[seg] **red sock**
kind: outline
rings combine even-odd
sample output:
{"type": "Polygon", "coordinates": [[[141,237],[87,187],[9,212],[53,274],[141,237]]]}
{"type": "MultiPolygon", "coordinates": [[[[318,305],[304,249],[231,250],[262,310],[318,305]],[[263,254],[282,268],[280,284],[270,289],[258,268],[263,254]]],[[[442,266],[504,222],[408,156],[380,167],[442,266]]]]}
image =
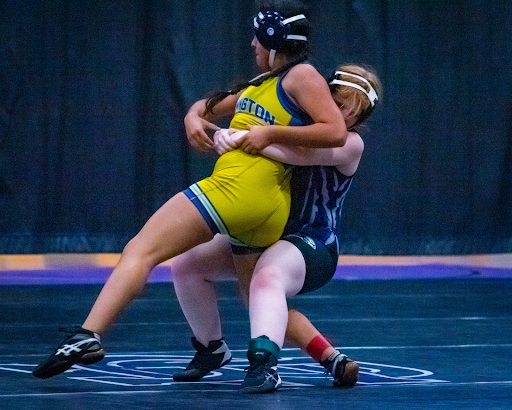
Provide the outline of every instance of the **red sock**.
{"type": "Polygon", "coordinates": [[[324,336],[320,335],[316,335],[310,342],[306,347],[306,351],[315,361],[320,362],[323,353],[327,348],[331,346],[331,345],[324,336]]]}

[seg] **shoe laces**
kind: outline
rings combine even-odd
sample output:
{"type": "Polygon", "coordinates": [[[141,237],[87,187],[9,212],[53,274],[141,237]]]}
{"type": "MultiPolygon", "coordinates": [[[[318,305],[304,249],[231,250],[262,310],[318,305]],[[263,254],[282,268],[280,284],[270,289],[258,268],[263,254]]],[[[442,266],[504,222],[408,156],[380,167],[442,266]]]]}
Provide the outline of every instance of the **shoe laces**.
{"type": "Polygon", "coordinates": [[[247,372],[247,376],[246,377],[252,378],[256,378],[265,373],[265,365],[259,364],[254,366],[249,366],[245,368],[245,372],[247,372]]]}
{"type": "Polygon", "coordinates": [[[323,375],[325,379],[330,379],[334,378],[335,380],[335,372],[331,373],[328,369],[324,369],[324,371],[323,375]]]}
{"type": "Polygon", "coordinates": [[[202,360],[202,355],[204,355],[200,352],[196,352],[196,353],[191,361],[187,367],[187,369],[194,368],[202,369],[203,366],[201,365],[204,360],[202,360]]]}
{"type": "Polygon", "coordinates": [[[245,368],[245,372],[246,372],[252,376],[249,377],[257,377],[264,373],[268,371],[272,368],[272,364],[267,361],[263,361],[265,362],[258,362],[251,364],[245,368]]]}
{"type": "Polygon", "coordinates": [[[57,330],[60,330],[58,331],[71,335],[79,332],[76,330],[81,328],[78,326],[74,326],[72,327],[61,327],[57,330]]]}
{"type": "Polygon", "coordinates": [[[191,361],[187,367],[187,369],[198,368],[196,369],[207,370],[209,369],[209,360],[212,353],[211,351],[206,350],[204,351],[197,351],[191,361]]]}
{"type": "Polygon", "coordinates": [[[60,332],[68,334],[67,335],[67,336],[61,344],[56,348],[48,347],[47,350],[49,350],[53,352],[57,352],[60,348],[62,344],[66,342],[71,338],[77,333],[79,333],[79,329],[81,329],[81,327],[77,325],[76,325],[72,327],[61,327],[57,330],[60,332]]]}

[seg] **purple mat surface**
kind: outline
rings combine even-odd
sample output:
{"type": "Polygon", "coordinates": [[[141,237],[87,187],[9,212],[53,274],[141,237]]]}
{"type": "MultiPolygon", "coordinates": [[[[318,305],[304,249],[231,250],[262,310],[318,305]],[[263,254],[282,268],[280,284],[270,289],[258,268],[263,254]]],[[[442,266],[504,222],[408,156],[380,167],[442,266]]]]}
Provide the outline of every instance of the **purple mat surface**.
{"type": "Polygon", "coordinates": [[[430,264],[426,265],[402,266],[385,266],[381,265],[377,266],[367,266],[357,265],[343,266],[339,265],[334,277],[335,279],[356,280],[414,279],[432,279],[455,278],[512,278],[512,269],[508,268],[475,267],[452,265],[430,264]]]}
{"type": "MultiPolygon", "coordinates": [[[[445,265],[431,265],[399,266],[376,266],[358,265],[338,266],[334,279],[351,280],[379,280],[402,279],[430,279],[487,278],[512,279],[512,269],[500,268],[476,267],[445,265]]],[[[8,270],[0,271],[0,285],[48,285],[71,284],[101,284],[105,282],[112,271],[112,267],[93,267],[89,266],[83,267],[78,266],[53,269],[31,270],[8,270]]],[[[161,266],[154,269],[148,282],[165,282],[172,281],[171,269],[165,266],[161,266]]]]}
{"type": "MultiPolygon", "coordinates": [[[[0,285],[48,285],[71,284],[104,284],[112,271],[112,267],[81,267],[70,267],[54,269],[28,270],[8,270],[0,271],[0,285]]],[[[156,267],[149,278],[149,282],[167,282],[171,280],[169,267],[156,267]]]]}

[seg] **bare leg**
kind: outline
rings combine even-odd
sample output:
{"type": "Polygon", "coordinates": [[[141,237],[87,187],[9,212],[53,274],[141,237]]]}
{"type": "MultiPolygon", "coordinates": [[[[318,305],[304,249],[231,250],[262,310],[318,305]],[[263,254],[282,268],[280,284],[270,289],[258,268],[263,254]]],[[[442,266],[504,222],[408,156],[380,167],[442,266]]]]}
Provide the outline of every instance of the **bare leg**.
{"type": "Polygon", "coordinates": [[[339,387],[355,385],[358,379],[359,373],[359,365],[355,362],[339,352],[318,331],[305,316],[296,310],[290,309],[289,314],[288,326],[286,333],[287,340],[296,345],[327,369],[332,375],[334,379],[334,385],[339,387]]]}
{"type": "MultiPolygon", "coordinates": [[[[295,246],[285,241],[280,241],[267,249],[258,261],[259,254],[239,256],[234,254],[235,263],[239,277],[239,283],[242,296],[247,295],[250,285],[250,306],[251,338],[266,335],[280,347],[283,345],[285,328],[287,341],[300,348],[308,354],[307,347],[314,338],[323,336],[304,315],[295,310],[288,311],[286,297],[295,295],[303,286],[305,278],[305,264],[302,254],[295,246]]],[[[325,359],[336,350],[324,337],[326,348],[321,354],[321,360],[325,359]]]]}
{"type": "MultiPolygon", "coordinates": [[[[288,324],[286,330],[286,341],[299,348],[308,355],[312,353],[307,349],[314,337],[320,337],[325,339],[323,336],[303,314],[294,309],[290,309],[288,313],[288,324]]],[[[316,356],[320,359],[316,361],[322,361],[328,358],[336,350],[331,344],[326,341],[325,345],[325,349],[316,356]]]]}
{"type": "Polygon", "coordinates": [[[305,263],[301,253],[294,245],[286,241],[279,241],[264,252],[258,261],[250,285],[249,310],[251,329],[251,338],[256,338],[265,335],[279,347],[283,346],[288,319],[287,297],[297,294],[303,286],[305,275],[305,263]]]}
{"type": "Polygon", "coordinates": [[[192,248],[213,238],[212,232],[197,209],[183,193],[178,193],[160,208],[147,222],[141,230],[126,246],[117,265],[102,290],[82,327],[100,334],[107,330],[116,318],[143,289],[151,271],[155,266],[192,248]]]}
{"type": "MultiPolygon", "coordinates": [[[[260,254],[240,255],[232,255],[227,236],[217,235],[212,241],[198,246],[173,259],[172,269],[175,291],[185,316],[197,340],[206,346],[211,341],[220,339],[222,335],[221,325],[215,291],[213,282],[226,277],[238,277],[242,298],[248,301],[249,286],[256,263],[260,254]]],[[[300,348],[306,353],[309,343],[317,336],[324,337],[304,315],[296,310],[290,309],[288,313],[288,324],[286,330],[286,340],[293,345],[300,348]]],[[[321,356],[321,360],[325,360],[336,350],[329,344],[321,356]]]]}
{"type": "Polygon", "coordinates": [[[260,257],[261,253],[251,253],[253,254],[241,255],[237,255],[233,254],[232,256],[236,270],[239,285],[240,293],[242,300],[245,306],[248,307],[249,303],[249,293],[250,285],[254,270],[259,257],[260,257]]]}
{"type": "Polygon", "coordinates": [[[223,235],[216,235],[213,240],[197,246],[172,260],[172,271],[174,286],[179,303],[196,339],[204,346],[208,346],[210,341],[219,340],[222,336],[221,324],[215,289],[213,282],[224,278],[235,277],[236,273],[230,246],[227,236],[223,235]]]}

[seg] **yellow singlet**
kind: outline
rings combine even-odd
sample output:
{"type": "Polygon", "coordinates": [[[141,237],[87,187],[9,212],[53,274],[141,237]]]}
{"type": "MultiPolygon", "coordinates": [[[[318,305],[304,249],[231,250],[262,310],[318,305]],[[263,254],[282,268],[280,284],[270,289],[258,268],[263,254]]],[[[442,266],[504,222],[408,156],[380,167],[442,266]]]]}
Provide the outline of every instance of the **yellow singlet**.
{"type": "MultiPolygon", "coordinates": [[[[249,155],[237,149],[219,157],[211,176],[190,186],[184,193],[191,199],[215,233],[219,232],[230,236],[233,245],[254,248],[268,247],[280,238],[288,218],[290,206],[290,167],[260,155],[249,155]]],[[[291,101],[282,88],[280,78],[272,78],[257,87],[250,86],[241,95],[237,103],[236,112],[229,127],[245,131],[251,125],[304,125],[310,123],[310,119],[291,101]]]]}

